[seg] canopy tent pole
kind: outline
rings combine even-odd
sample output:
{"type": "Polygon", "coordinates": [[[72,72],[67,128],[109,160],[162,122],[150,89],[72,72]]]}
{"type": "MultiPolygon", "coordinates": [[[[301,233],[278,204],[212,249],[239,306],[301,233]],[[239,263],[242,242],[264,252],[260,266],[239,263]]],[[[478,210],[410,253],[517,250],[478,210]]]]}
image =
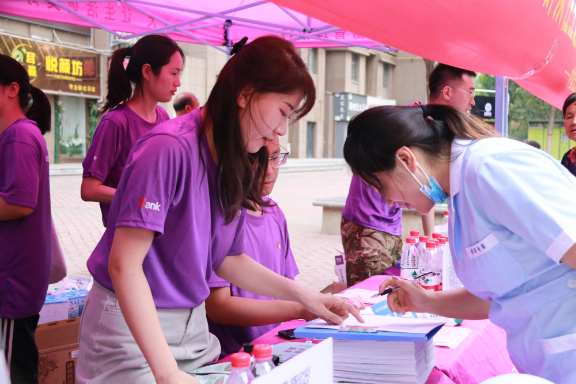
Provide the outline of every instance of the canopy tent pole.
{"type": "Polygon", "coordinates": [[[230,30],[232,25],[232,21],[230,20],[226,20],[224,27],[224,43],[226,51],[227,58],[227,62],[230,58],[230,54],[232,46],[232,41],[229,37],[230,30]]]}
{"type": "Polygon", "coordinates": [[[508,123],[509,101],[509,78],[501,76],[496,76],[496,87],[495,124],[496,132],[500,133],[502,137],[508,137],[508,123]]]}

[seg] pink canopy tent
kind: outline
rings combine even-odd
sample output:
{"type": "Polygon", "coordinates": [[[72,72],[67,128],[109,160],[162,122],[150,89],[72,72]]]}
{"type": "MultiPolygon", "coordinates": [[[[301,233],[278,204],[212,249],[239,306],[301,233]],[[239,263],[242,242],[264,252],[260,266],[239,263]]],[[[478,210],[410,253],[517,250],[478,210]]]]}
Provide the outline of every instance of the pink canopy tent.
{"type": "Polygon", "coordinates": [[[16,16],[46,20],[83,26],[101,28],[121,39],[129,39],[152,33],[164,33],[178,41],[207,44],[225,52],[235,42],[246,36],[251,40],[266,34],[276,34],[292,41],[298,47],[324,47],[353,46],[388,51],[388,47],[354,33],[349,32],[266,1],[250,0],[226,0],[204,1],[165,0],[159,1],[137,0],[90,0],[65,1],[57,0],[19,1],[8,1],[0,0],[0,13],[16,16]]]}
{"type": "Polygon", "coordinates": [[[512,79],[530,92],[557,107],[561,107],[566,96],[576,90],[576,0],[472,0],[468,1],[446,0],[408,0],[400,1],[380,0],[348,2],[341,0],[274,0],[270,2],[254,0],[222,0],[204,1],[164,0],[160,1],[142,0],[83,0],[71,1],[49,0],[28,1],[20,0],[0,0],[0,13],[104,29],[122,39],[129,39],[151,33],[165,33],[177,40],[211,45],[220,50],[227,52],[232,43],[247,35],[251,39],[266,34],[276,34],[292,41],[299,47],[323,47],[354,46],[388,51],[390,46],[437,61],[480,72],[497,75],[497,127],[501,126],[504,134],[507,122],[506,77],[512,79]]]}

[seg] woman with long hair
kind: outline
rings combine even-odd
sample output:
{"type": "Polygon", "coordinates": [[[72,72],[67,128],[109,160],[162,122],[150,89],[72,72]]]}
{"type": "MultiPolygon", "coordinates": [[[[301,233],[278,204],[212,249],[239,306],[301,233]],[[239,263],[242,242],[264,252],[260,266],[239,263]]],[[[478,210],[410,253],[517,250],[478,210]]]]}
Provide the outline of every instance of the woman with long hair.
{"type": "Polygon", "coordinates": [[[243,42],[236,44],[231,58],[221,71],[205,107],[162,124],[141,138],[135,145],[129,157],[110,209],[107,229],[88,262],[88,267],[95,279],[82,320],[77,378],[79,383],[140,382],[191,383],[198,382],[185,372],[216,360],[220,352],[219,342],[208,330],[204,302],[210,292],[207,281],[212,272],[243,289],[274,298],[300,302],[307,310],[337,324],[351,312],[359,317],[356,311],[341,298],[321,294],[274,273],[243,253],[244,222],[247,209],[255,209],[249,200],[261,206],[269,205],[262,197],[259,183],[267,169],[268,155],[264,145],[287,132],[288,118],[298,119],[310,111],[315,101],[315,87],[304,63],[291,43],[279,38],[269,36],[257,39],[242,47],[243,42]]]}
{"type": "Polygon", "coordinates": [[[0,134],[0,330],[3,334],[5,356],[12,383],[38,383],[38,350],[35,343],[35,333],[40,311],[45,301],[52,265],[51,221],[48,149],[42,135],[50,130],[51,112],[49,100],[43,92],[30,84],[28,73],[22,65],[11,57],[0,54],[0,134]]]}
{"type": "Polygon", "coordinates": [[[180,47],[171,38],[161,35],[149,35],[142,38],[131,47],[117,49],[112,56],[108,73],[108,94],[100,112],[105,113],[95,132],[91,145],[83,162],[83,179],[81,189],[81,196],[84,201],[100,202],[103,223],[106,228],[108,212],[131,148],[138,139],[162,122],[169,120],[167,112],[157,104],[161,102],[169,102],[180,85],[180,75],[183,67],[184,55],[180,47]],[[124,65],[127,58],[128,64],[124,65]]]}
{"type": "Polygon", "coordinates": [[[545,152],[515,140],[496,137],[488,126],[450,107],[437,105],[418,107],[377,107],[359,114],[350,123],[344,149],[344,155],[353,172],[381,192],[388,202],[414,208],[422,214],[429,212],[437,201],[447,199],[450,213],[449,231],[450,247],[455,270],[465,288],[439,292],[429,292],[404,280],[389,278],[383,281],[380,291],[390,285],[402,288],[388,295],[388,306],[395,312],[426,312],[452,318],[469,319],[488,319],[506,331],[508,348],[511,359],[519,371],[542,377],[555,383],[576,383],[576,324],[573,320],[576,308],[576,180],[566,168],[545,152]]]}

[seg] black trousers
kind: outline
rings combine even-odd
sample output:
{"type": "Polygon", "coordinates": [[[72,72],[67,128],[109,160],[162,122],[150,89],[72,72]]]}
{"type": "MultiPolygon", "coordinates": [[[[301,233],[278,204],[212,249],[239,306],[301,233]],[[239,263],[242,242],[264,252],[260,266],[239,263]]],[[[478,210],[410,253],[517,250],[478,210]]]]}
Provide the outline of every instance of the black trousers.
{"type": "Polygon", "coordinates": [[[2,337],[4,352],[8,369],[9,369],[11,382],[13,384],[38,384],[38,364],[39,356],[37,347],[35,341],[35,332],[39,319],[39,315],[35,315],[30,317],[19,319],[1,319],[0,330],[2,337]]]}

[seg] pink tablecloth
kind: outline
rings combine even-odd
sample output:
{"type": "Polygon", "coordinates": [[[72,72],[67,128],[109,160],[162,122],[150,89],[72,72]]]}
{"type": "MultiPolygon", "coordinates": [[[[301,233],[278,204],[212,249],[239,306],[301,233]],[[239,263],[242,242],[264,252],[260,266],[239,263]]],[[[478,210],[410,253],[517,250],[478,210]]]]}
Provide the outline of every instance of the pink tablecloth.
{"type": "MultiPolygon", "coordinates": [[[[436,365],[425,384],[476,384],[494,376],[513,372],[513,365],[506,349],[506,335],[504,331],[487,320],[466,320],[459,326],[471,329],[472,333],[455,349],[436,347],[436,365]]],[[[282,324],[273,330],[254,340],[255,344],[261,343],[274,344],[290,342],[276,335],[279,330],[296,328],[305,322],[300,320],[293,320],[282,324]]],[[[354,286],[354,288],[359,288],[375,290],[386,276],[375,276],[354,286]]],[[[296,339],[295,342],[314,341],[313,339],[296,339]]],[[[229,361],[229,356],[221,361],[229,361]]]]}

